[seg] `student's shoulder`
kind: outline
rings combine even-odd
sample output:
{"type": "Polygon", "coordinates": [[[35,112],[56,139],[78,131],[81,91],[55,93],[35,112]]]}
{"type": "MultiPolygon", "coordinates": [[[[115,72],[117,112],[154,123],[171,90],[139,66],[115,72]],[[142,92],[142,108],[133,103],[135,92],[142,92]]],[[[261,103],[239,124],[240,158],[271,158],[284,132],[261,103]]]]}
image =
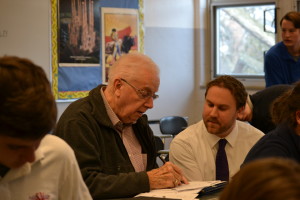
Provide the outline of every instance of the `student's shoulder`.
{"type": "Polygon", "coordinates": [[[283,55],[286,55],[287,54],[287,50],[285,44],[284,46],[283,42],[280,42],[276,44],[269,49],[266,53],[266,58],[270,57],[271,56],[281,57],[283,53],[283,55]]]}
{"type": "Polygon", "coordinates": [[[47,134],[42,140],[40,146],[41,150],[46,154],[51,154],[62,157],[73,157],[74,153],[71,147],[62,139],[56,136],[51,134],[47,134]]]}

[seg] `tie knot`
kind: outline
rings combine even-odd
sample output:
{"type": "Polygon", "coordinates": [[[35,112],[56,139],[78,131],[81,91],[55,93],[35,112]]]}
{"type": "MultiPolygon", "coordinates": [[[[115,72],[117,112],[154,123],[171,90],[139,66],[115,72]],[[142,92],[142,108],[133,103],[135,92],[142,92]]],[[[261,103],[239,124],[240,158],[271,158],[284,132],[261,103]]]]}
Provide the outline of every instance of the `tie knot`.
{"type": "Polygon", "coordinates": [[[220,139],[219,142],[219,150],[220,148],[224,149],[227,142],[227,140],[225,139],[220,139]]]}

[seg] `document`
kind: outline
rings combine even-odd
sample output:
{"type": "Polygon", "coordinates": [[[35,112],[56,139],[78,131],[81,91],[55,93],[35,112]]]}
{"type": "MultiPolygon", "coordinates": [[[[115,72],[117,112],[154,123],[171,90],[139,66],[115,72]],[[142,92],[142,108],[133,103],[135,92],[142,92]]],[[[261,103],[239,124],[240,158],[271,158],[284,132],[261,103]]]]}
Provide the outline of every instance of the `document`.
{"type": "Polygon", "coordinates": [[[189,182],[189,184],[183,184],[174,188],[168,189],[161,189],[151,190],[150,192],[138,194],[136,197],[152,197],[165,198],[169,198],[187,200],[194,200],[202,189],[217,184],[221,183],[223,181],[191,181],[193,182],[189,182]]]}

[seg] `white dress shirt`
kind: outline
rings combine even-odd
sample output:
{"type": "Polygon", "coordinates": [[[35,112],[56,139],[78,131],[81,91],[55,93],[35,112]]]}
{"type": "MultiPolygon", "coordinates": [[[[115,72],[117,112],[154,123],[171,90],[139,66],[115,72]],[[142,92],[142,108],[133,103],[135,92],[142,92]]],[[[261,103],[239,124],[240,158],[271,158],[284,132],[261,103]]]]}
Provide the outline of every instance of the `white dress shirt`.
{"type": "MultiPolygon", "coordinates": [[[[208,133],[203,120],[190,126],[175,137],[170,144],[170,161],[182,168],[184,174],[189,181],[207,181],[216,180],[216,171],[215,162],[218,145],[219,137],[213,134],[208,133]]],[[[229,168],[229,177],[231,178],[235,173],[239,171],[240,167],[249,151],[256,142],[264,135],[261,131],[246,123],[237,120],[234,128],[230,134],[226,137],[227,143],[225,149],[227,156],[229,168]]]]}

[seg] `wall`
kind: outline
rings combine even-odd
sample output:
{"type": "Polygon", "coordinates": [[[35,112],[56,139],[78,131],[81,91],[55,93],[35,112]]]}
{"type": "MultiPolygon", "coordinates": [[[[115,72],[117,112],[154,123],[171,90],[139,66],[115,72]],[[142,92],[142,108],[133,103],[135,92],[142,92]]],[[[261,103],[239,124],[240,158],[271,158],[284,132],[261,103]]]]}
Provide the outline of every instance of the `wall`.
{"type": "Polygon", "coordinates": [[[194,112],[200,110],[195,101],[197,88],[195,85],[198,76],[195,71],[196,62],[195,57],[200,57],[195,52],[197,44],[197,36],[199,33],[199,29],[195,30],[194,11],[194,0],[162,0],[152,0],[145,3],[145,53],[154,59],[161,68],[161,84],[159,92],[160,98],[155,101],[155,107],[147,112],[150,118],[158,118],[169,115],[181,115],[188,116],[191,124],[194,120],[194,112]]]}
{"type": "Polygon", "coordinates": [[[5,55],[15,55],[29,58],[39,65],[43,66],[49,78],[50,76],[50,1],[40,0],[1,0],[0,13],[0,56],[5,55]]]}

